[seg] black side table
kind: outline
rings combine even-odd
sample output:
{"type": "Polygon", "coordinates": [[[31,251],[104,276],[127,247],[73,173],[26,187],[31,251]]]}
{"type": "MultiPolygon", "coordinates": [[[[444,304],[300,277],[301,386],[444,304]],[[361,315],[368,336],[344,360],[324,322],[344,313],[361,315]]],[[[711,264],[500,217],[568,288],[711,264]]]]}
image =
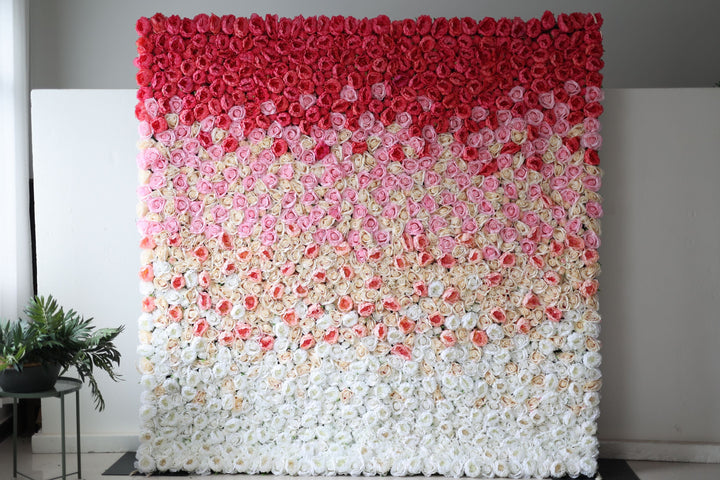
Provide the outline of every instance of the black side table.
{"type": "Polygon", "coordinates": [[[64,377],[60,377],[53,388],[42,392],[26,393],[18,393],[6,392],[0,389],[0,397],[8,397],[13,399],[13,479],[17,480],[18,476],[33,480],[32,478],[22,473],[17,471],[17,434],[18,400],[30,398],[42,398],[53,397],[60,398],[61,408],[61,441],[62,463],[62,475],[49,480],[61,479],[66,480],[68,475],[76,474],[78,479],[82,479],[81,468],[80,423],[79,391],[82,385],[81,381],[76,379],[64,377]],[[76,416],[77,458],[77,472],[66,473],[66,447],[65,424],[65,396],[75,391],[76,416]]]}

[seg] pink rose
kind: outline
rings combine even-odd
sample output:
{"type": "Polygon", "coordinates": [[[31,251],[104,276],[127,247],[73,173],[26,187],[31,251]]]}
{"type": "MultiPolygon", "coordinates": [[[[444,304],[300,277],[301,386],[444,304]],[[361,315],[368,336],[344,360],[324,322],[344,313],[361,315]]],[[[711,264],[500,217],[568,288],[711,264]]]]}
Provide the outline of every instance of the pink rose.
{"type": "Polygon", "coordinates": [[[497,178],[493,176],[487,176],[489,177],[485,177],[481,186],[484,191],[488,192],[492,192],[496,190],[499,186],[499,182],[497,178]]]}
{"type": "Polygon", "coordinates": [[[478,230],[479,227],[476,221],[471,217],[467,217],[469,218],[464,219],[461,227],[462,232],[471,234],[475,234],[478,230]]]}
{"type": "Polygon", "coordinates": [[[486,199],[483,198],[480,202],[478,206],[479,213],[483,214],[484,215],[492,215],[496,212],[491,202],[486,199]]]}
{"type": "Polygon", "coordinates": [[[601,180],[599,176],[591,175],[587,175],[583,180],[583,186],[587,189],[591,191],[596,192],[600,189],[601,185],[601,180]]]}
{"type": "Polygon", "coordinates": [[[384,83],[376,83],[371,86],[371,93],[373,97],[374,98],[378,100],[382,100],[385,98],[386,92],[386,88],[384,83]]]}
{"type": "Polygon", "coordinates": [[[175,233],[179,232],[180,228],[180,224],[177,218],[170,216],[172,217],[167,217],[163,223],[163,226],[166,231],[170,233],[175,233]]]}
{"type": "Polygon", "coordinates": [[[561,191],[561,196],[564,202],[568,203],[568,204],[572,205],[576,203],[579,197],[579,194],[573,190],[568,188],[565,189],[561,191]]]}
{"type": "Polygon", "coordinates": [[[454,215],[459,218],[463,218],[469,215],[469,210],[467,206],[464,202],[456,202],[453,206],[452,210],[454,215]]]}
{"type": "Polygon", "coordinates": [[[502,170],[506,168],[510,168],[512,166],[513,160],[512,156],[507,153],[503,153],[497,156],[497,163],[498,169],[502,170]]]}
{"type": "Polygon", "coordinates": [[[381,246],[385,246],[389,244],[391,240],[391,233],[386,230],[379,230],[375,232],[374,233],[374,237],[377,244],[381,246]]]}
{"type": "Polygon", "coordinates": [[[502,206],[502,211],[506,218],[514,221],[518,219],[520,214],[520,208],[514,203],[508,203],[502,206]]]}
{"type": "Polygon", "coordinates": [[[341,244],[344,240],[343,235],[336,229],[328,229],[326,236],[326,241],[332,246],[336,246],[341,244]]]}
{"type": "Polygon", "coordinates": [[[161,197],[154,197],[149,199],[147,203],[148,210],[151,212],[158,213],[162,212],[165,206],[166,202],[165,198],[161,197]]]}
{"type": "Polygon", "coordinates": [[[565,218],[566,217],[566,213],[565,209],[561,206],[557,205],[554,205],[551,209],[551,214],[553,218],[557,221],[559,221],[565,218]]]}
{"type": "Polygon", "coordinates": [[[350,86],[346,84],[343,88],[340,93],[340,98],[348,102],[354,102],[358,100],[358,95],[356,90],[350,86]]]}
{"type": "Polygon", "coordinates": [[[424,229],[421,222],[417,219],[413,219],[408,222],[405,227],[405,232],[413,236],[421,234],[424,232],[424,229]]]}
{"type": "Polygon", "coordinates": [[[565,228],[567,232],[573,234],[577,234],[582,226],[582,220],[578,217],[574,217],[566,224],[565,228]]]}
{"type": "Polygon", "coordinates": [[[500,231],[500,235],[504,243],[512,243],[516,241],[518,235],[516,229],[512,227],[505,227],[500,231]]]}
{"type": "Polygon", "coordinates": [[[148,185],[152,190],[158,190],[162,188],[166,185],[166,176],[160,173],[155,173],[149,178],[148,185]]]}
{"type": "Polygon", "coordinates": [[[283,131],[282,126],[276,121],[275,121],[268,127],[267,134],[268,136],[274,138],[278,138],[282,135],[283,131]]]}
{"type": "Polygon", "coordinates": [[[353,217],[356,218],[365,218],[368,214],[368,212],[367,207],[361,204],[356,204],[355,206],[354,204],[353,217]]]}
{"type": "Polygon", "coordinates": [[[264,230],[260,235],[260,240],[263,245],[268,246],[274,244],[277,240],[277,235],[275,231],[273,230],[264,230]]]}
{"type": "Polygon", "coordinates": [[[600,247],[600,240],[596,233],[592,231],[588,231],[583,235],[583,239],[587,247],[591,249],[596,250],[600,247]]]}
{"type": "Polygon", "coordinates": [[[247,223],[242,223],[244,224],[240,224],[237,228],[237,233],[240,238],[245,238],[249,237],[252,233],[253,229],[253,226],[247,223]]]}
{"type": "Polygon", "coordinates": [[[211,211],[213,216],[216,223],[223,223],[229,219],[229,214],[227,210],[223,207],[219,205],[214,206],[211,211]]]}
{"type": "Polygon", "coordinates": [[[189,228],[190,232],[194,234],[198,234],[203,233],[206,227],[205,222],[200,218],[194,218],[191,222],[189,228]]]}
{"type": "Polygon", "coordinates": [[[604,93],[602,89],[598,87],[594,86],[587,86],[585,94],[585,99],[587,103],[596,102],[600,102],[604,100],[604,93]]]}
{"type": "Polygon", "coordinates": [[[269,209],[273,202],[272,198],[269,194],[265,193],[262,194],[258,196],[258,200],[256,206],[260,209],[265,209],[263,210],[269,209]]]}
{"type": "Polygon", "coordinates": [[[496,246],[491,245],[486,245],[488,246],[483,247],[482,251],[484,259],[492,261],[500,257],[500,253],[496,246]]]}
{"type": "Polygon", "coordinates": [[[453,237],[447,236],[443,236],[438,239],[438,248],[444,253],[450,253],[454,249],[456,245],[456,241],[453,237]]]}
{"type": "Polygon", "coordinates": [[[559,176],[551,178],[550,183],[550,187],[554,190],[561,190],[568,186],[569,181],[567,177],[563,176],[559,176]]]}
{"type": "Polygon", "coordinates": [[[568,178],[573,179],[577,178],[583,171],[582,167],[572,164],[574,165],[568,165],[565,171],[565,175],[566,174],[568,178]]]}
{"type": "Polygon", "coordinates": [[[442,179],[439,174],[433,171],[426,171],[425,174],[424,182],[426,187],[432,187],[440,184],[442,180],[442,179]]]}
{"type": "Polygon", "coordinates": [[[537,126],[541,124],[544,118],[543,114],[540,110],[536,109],[531,109],[526,112],[525,118],[528,124],[535,126],[537,126]]]}
{"type": "Polygon", "coordinates": [[[429,227],[432,232],[435,233],[444,228],[448,225],[446,220],[441,217],[436,215],[432,215],[429,222],[429,227]]]}
{"type": "Polygon", "coordinates": [[[537,214],[533,212],[529,211],[525,212],[524,212],[522,217],[522,221],[529,226],[535,226],[539,222],[539,218],[537,214]]]}
{"type": "Polygon", "coordinates": [[[363,228],[368,231],[370,232],[374,232],[377,230],[378,226],[378,222],[376,218],[372,216],[366,216],[363,222],[363,228]]]}
{"type": "Polygon", "coordinates": [[[503,186],[503,189],[506,196],[512,199],[516,199],[517,197],[517,188],[515,184],[511,182],[503,186]]]}
{"type": "Polygon", "coordinates": [[[382,216],[389,219],[394,219],[398,216],[399,212],[399,207],[394,203],[390,202],[384,207],[382,212],[382,216]]]}
{"type": "Polygon", "coordinates": [[[581,144],[585,149],[599,150],[602,145],[602,138],[599,133],[593,132],[595,133],[585,133],[581,138],[581,144]]]}
{"type": "Polygon", "coordinates": [[[541,187],[537,184],[531,184],[528,189],[528,197],[531,201],[535,201],[541,197],[543,192],[542,191],[541,187]]]}
{"type": "Polygon", "coordinates": [[[520,244],[522,252],[527,255],[532,255],[535,251],[537,247],[535,243],[531,240],[526,238],[521,240],[520,244]]]}

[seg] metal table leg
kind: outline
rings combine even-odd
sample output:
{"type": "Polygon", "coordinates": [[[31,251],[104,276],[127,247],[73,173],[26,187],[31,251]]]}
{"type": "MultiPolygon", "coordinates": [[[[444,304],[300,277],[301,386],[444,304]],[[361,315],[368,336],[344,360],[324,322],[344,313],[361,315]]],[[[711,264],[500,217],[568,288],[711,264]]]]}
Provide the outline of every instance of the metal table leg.
{"type": "Polygon", "coordinates": [[[78,480],[82,480],[81,459],[81,443],[80,422],[79,389],[76,393],[76,426],[77,448],[77,474],[78,480]]]}
{"type": "Polygon", "coordinates": [[[61,440],[62,462],[62,476],[63,480],[66,480],[66,455],[65,432],[65,400],[64,395],[60,395],[61,407],[61,440]]]}
{"type": "Polygon", "coordinates": [[[13,397],[13,479],[16,480],[17,478],[17,445],[18,423],[18,399],[13,397]]]}

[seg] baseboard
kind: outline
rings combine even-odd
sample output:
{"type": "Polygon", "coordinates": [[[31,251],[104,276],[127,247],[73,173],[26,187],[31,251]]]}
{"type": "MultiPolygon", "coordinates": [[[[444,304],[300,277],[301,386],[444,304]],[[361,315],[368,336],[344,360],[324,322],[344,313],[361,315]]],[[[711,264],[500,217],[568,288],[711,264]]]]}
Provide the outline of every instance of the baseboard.
{"type": "Polygon", "coordinates": [[[600,458],[632,460],[664,461],[698,463],[720,463],[720,443],[667,442],[657,441],[634,441],[612,440],[600,440],[600,458]]]}
{"type": "MultiPolygon", "coordinates": [[[[138,434],[83,434],[81,437],[81,451],[84,453],[122,453],[136,450],[139,445],[138,434]]],[[[32,437],[32,449],[33,453],[59,453],[61,450],[61,436],[58,434],[44,434],[41,432],[32,437]]],[[[76,437],[74,433],[66,435],[66,448],[68,452],[76,452],[76,437]]]]}
{"type": "MultiPolygon", "coordinates": [[[[720,463],[720,443],[712,443],[608,440],[600,440],[600,457],[610,459],[664,461],[699,463],[720,463]]],[[[136,450],[139,444],[138,436],[134,434],[119,434],[115,435],[101,434],[89,434],[81,436],[81,448],[83,452],[105,452],[120,453],[136,450]]],[[[60,449],[60,434],[37,434],[32,437],[32,452],[37,453],[58,453],[60,449]]],[[[69,452],[75,452],[75,434],[66,436],[66,445],[69,452]]]]}

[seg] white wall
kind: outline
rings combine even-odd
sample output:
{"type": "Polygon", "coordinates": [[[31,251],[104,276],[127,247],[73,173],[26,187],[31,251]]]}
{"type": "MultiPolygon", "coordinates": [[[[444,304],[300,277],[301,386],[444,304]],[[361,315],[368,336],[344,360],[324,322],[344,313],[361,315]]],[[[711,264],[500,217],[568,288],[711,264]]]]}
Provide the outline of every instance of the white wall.
{"type": "MultiPolygon", "coordinates": [[[[720,323],[716,307],[720,290],[720,205],[718,140],[720,136],[720,89],[668,90],[608,90],[603,120],[605,141],[600,158],[606,174],[601,192],[605,198],[601,258],[601,299],[604,381],[599,432],[604,456],[720,461],[720,415],[717,410],[720,392],[720,323]]],[[[137,418],[140,390],[134,366],[140,296],[138,292],[139,236],[135,231],[136,143],[137,139],[133,90],[33,91],[33,132],[38,243],[38,280],[41,293],[54,293],[62,302],[96,318],[100,326],[126,324],[127,330],[119,340],[125,383],[101,382],[109,406],[103,414],[92,412],[87,389],[83,389],[83,436],[85,449],[120,451],[136,446],[137,418]]],[[[32,442],[37,451],[55,450],[59,424],[56,404],[43,405],[44,429],[32,442]]]]}
{"type": "Polygon", "coordinates": [[[683,87],[710,87],[720,80],[720,4],[717,0],[660,1],[654,0],[547,0],[540,2],[521,0],[302,0],[267,0],[260,2],[229,0],[205,0],[201,2],[188,0],[31,0],[30,5],[31,59],[31,88],[135,88],[135,71],[133,63],[136,35],[134,28],[137,18],[159,12],[192,17],[200,12],[241,15],[273,13],[286,16],[326,14],[371,17],[384,13],[395,19],[415,17],[421,14],[449,17],[538,17],[547,9],[556,13],[577,11],[602,13],[605,19],[603,30],[605,51],[605,86],[610,88],[683,87]]]}
{"type": "MultiPolygon", "coordinates": [[[[126,381],[113,384],[103,372],[97,374],[107,409],[101,413],[94,411],[88,387],[81,389],[82,448],[91,451],[126,451],[137,447],[137,419],[140,391],[135,365],[140,297],[138,292],[139,238],[135,224],[135,212],[137,177],[136,157],[137,123],[134,117],[135,93],[128,90],[106,91],[34,91],[32,97],[32,117],[38,276],[38,294],[53,294],[62,305],[74,308],[86,317],[95,317],[97,327],[112,327],[124,324],[126,328],[116,342],[122,356],[120,371],[126,381]]],[[[33,438],[33,449],[38,452],[58,450],[60,428],[59,401],[46,398],[43,402],[43,431],[33,438]]],[[[73,414],[67,417],[74,419],[74,399],[67,402],[66,409],[73,414]]],[[[72,420],[68,427],[74,438],[74,424],[72,420]]]]}
{"type": "Polygon", "coordinates": [[[603,316],[604,361],[602,367],[605,378],[601,407],[600,437],[605,439],[716,443],[713,450],[705,450],[704,458],[720,462],[720,319],[717,306],[720,298],[720,124],[720,89],[684,89],[680,90],[620,90],[608,92],[602,124],[605,141],[601,153],[601,165],[606,173],[603,182],[604,212],[601,257],[601,312],[603,316]]]}

